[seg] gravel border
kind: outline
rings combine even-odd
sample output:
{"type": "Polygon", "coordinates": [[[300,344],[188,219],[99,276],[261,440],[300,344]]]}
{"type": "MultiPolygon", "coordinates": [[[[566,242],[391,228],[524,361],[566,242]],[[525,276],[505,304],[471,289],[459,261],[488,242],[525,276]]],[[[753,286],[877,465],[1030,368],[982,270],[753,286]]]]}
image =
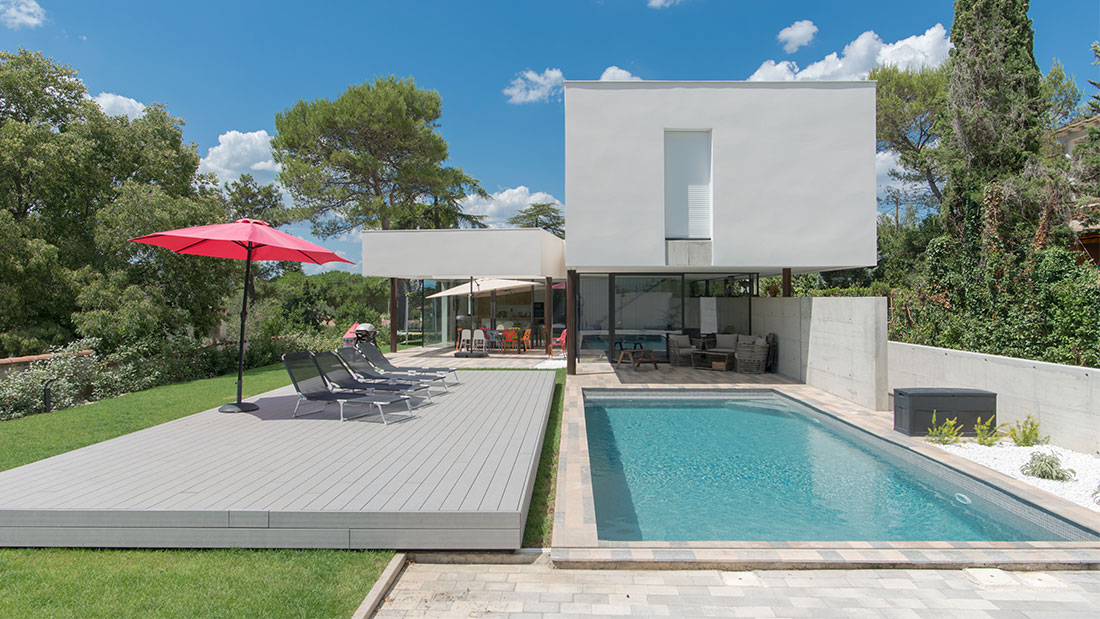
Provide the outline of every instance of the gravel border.
{"type": "Polygon", "coordinates": [[[949,452],[987,467],[1087,508],[1095,512],[1100,512],[1100,507],[1092,495],[1100,483],[1100,460],[1097,456],[1050,445],[1022,447],[1003,440],[990,448],[973,442],[944,445],[933,444],[949,452]],[[1063,482],[1042,479],[1025,475],[1020,470],[1034,452],[1053,453],[1059,457],[1063,468],[1072,469],[1076,472],[1076,480],[1063,482]]]}

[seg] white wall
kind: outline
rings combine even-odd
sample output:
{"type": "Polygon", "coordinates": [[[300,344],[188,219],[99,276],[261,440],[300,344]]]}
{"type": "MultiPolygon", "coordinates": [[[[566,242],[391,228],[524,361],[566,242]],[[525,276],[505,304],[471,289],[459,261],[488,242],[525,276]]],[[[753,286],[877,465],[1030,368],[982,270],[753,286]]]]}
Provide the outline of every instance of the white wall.
{"type": "Polygon", "coordinates": [[[894,342],[888,342],[889,364],[888,387],[891,392],[898,387],[965,387],[989,390],[997,393],[998,423],[1008,423],[1023,419],[1030,413],[1040,422],[1041,433],[1050,435],[1053,444],[1088,453],[1100,452],[1100,369],[1071,366],[894,342]]]}
{"type": "Polygon", "coordinates": [[[752,329],[755,334],[775,333],[778,338],[778,371],[782,374],[874,410],[886,410],[887,356],[886,298],[881,297],[840,298],[789,297],[785,298],[752,298],[752,329]]]}
{"type": "Polygon", "coordinates": [[[397,230],[369,230],[362,233],[363,248],[362,273],[367,276],[395,277],[405,279],[465,279],[471,277],[494,277],[514,279],[537,279],[549,276],[559,280],[565,277],[563,240],[542,229],[508,228],[504,229],[397,230]]]}
{"type": "Polygon", "coordinates": [[[785,267],[814,270],[870,265],[876,263],[875,194],[875,86],[873,82],[764,83],[734,82],[566,82],[565,98],[567,266],[581,270],[665,270],[665,130],[710,131],[712,148],[713,267],[769,272],[785,267]]]}

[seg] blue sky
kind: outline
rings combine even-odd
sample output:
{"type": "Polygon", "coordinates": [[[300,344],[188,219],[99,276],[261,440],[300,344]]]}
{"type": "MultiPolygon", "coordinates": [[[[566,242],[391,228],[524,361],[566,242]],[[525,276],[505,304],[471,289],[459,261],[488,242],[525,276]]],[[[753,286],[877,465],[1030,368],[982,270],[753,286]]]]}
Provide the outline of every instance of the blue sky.
{"type": "MultiPolygon", "coordinates": [[[[557,2],[478,1],[332,2],[97,2],[44,0],[0,0],[0,47],[36,49],[79,70],[90,94],[109,112],[138,114],[142,105],[158,101],[186,121],[185,138],[196,143],[205,168],[229,180],[246,171],[267,183],[276,177],[265,142],[274,131],[274,115],[302,99],[338,96],[348,85],[390,74],[414,77],[420,86],[439,90],[443,101],[442,133],[449,142],[452,162],[477,178],[496,199],[470,202],[470,210],[487,213],[498,223],[531,200],[564,199],[563,118],[559,79],[637,78],[646,79],[858,79],[875,63],[913,64],[940,62],[946,53],[952,14],[951,1],[892,2],[852,0],[841,3],[798,1],[774,3],[727,0],[561,0],[557,2]]],[[[1096,0],[1032,2],[1036,59],[1045,73],[1054,57],[1060,59],[1087,95],[1094,91],[1087,79],[1100,79],[1100,67],[1092,66],[1089,44],[1100,37],[1100,4],[1096,0]]],[[[357,261],[360,254],[357,238],[320,240],[357,261]]],[[[891,161],[885,154],[880,157],[882,178],[891,161]]]]}

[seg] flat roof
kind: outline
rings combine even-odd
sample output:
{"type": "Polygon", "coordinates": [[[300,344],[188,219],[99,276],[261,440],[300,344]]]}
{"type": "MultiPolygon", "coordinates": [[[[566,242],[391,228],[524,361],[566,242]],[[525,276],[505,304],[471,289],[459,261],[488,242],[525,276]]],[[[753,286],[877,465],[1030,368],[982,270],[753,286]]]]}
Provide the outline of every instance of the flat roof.
{"type": "Polygon", "coordinates": [[[414,279],[456,280],[471,278],[526,279],[565,278],[565,249],[564,240],[540,228],[488,228],[482,229],[408,230],[363,231],[362,275],[414,279]]]}

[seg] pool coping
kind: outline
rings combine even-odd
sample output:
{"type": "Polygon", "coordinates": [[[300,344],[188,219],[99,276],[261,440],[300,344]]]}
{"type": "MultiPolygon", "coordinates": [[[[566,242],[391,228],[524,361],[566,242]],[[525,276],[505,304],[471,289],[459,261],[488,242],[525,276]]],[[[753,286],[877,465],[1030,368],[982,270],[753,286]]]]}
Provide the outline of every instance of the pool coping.
{"type": "Polygon", "coordinates": [[[998,567],[1004,569],[1100,569],[1100,541],[1022,542],[760,542],[756,541],[620,542],[600,540],[597,534],[584,412],[584,390],[647,391],[691,391],[770,392],[788,397],[868,434],[919,454],[1085,529],[1100,531],[1100,514],[923,441],[894,432],[890,414],[873,411],[805,384],[776,383],[670,384],[654,383],[614,384],[602,374],[570,377],[566,384],[559,458],[551,558],[556,565],[579,568],[679,569],[812,569],[874,567],[879,568],[923,568],[998,567]]]}

